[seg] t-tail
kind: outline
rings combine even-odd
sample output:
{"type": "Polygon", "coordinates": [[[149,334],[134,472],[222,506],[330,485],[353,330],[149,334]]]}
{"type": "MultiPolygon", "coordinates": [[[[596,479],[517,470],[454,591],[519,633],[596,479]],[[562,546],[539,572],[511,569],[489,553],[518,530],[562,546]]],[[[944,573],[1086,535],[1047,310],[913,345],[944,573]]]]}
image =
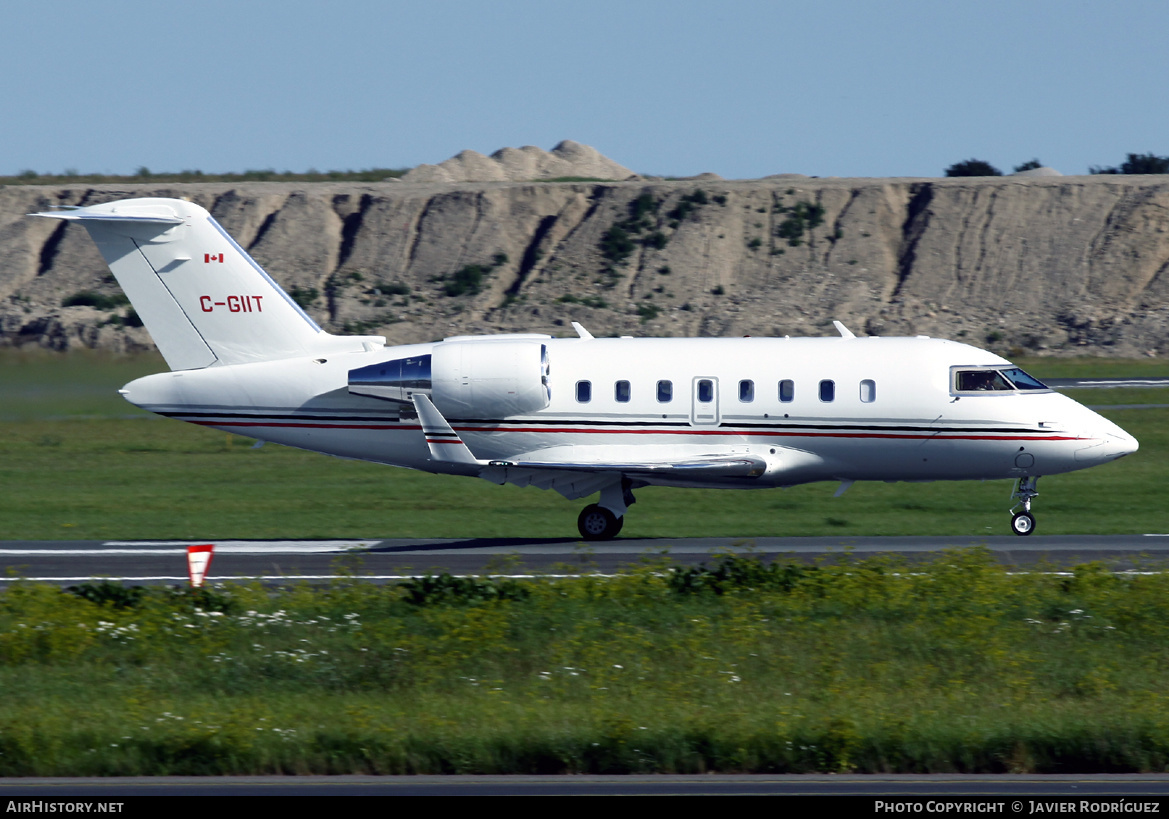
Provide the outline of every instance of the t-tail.
{"type": "Polygon", "coordinates": [[[143,198],[31,215],[79,222],[87,229],[172,371],[354,351],[384,344],[382,337],[333,336],[322,330],[228,234],[204,208],[190,202],[175,199],[143,198]]]}

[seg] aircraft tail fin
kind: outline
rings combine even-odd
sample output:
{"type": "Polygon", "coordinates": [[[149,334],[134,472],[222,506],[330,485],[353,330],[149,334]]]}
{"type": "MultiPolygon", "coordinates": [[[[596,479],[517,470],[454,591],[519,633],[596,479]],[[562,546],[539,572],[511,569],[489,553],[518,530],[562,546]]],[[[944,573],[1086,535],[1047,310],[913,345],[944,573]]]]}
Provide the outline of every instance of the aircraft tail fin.
{"type": "Polygon", "coordinates": [[[84,224],[172,371],[315,355],[385,344],[382,337],[337,337],[324,332],[216,222],[204,208],[184,200],[143,198],[31,215],[79,222],[84,224]]]}

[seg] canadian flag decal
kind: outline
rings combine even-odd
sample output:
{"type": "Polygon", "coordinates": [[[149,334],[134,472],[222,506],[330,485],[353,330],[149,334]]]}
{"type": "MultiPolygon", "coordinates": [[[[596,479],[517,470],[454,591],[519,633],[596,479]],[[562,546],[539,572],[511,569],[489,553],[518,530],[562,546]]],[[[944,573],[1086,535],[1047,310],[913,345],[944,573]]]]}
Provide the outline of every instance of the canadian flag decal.
{"type": "Polygon", "coordinates": [[[224,260],[224,254],[222,253],[217,254],[205,253],[204,258],[205,263],[217,262],[222,263],[224,260]]]}

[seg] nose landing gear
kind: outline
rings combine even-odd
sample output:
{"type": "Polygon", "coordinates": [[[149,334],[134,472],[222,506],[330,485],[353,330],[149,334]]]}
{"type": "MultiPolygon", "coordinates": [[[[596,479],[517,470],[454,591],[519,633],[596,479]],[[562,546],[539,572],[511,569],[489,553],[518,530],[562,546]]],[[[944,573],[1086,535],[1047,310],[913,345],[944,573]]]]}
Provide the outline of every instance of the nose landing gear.
{"type": "Polygon", "coordinates": [[[1038,477],[1027,477],[1019,479],[1011,495],[1012,500],[1018,497],[1019,501],[1009,510],[1013,513],[1011,527],[1016,535],[1025,536],[1032,534],[1036,525],[1035,519],[1031,511],[1031,502],[1038,495],[1037,486],[1038,477]],[[1021,507],[1022,511],[1016,511],[1021,507]]]}

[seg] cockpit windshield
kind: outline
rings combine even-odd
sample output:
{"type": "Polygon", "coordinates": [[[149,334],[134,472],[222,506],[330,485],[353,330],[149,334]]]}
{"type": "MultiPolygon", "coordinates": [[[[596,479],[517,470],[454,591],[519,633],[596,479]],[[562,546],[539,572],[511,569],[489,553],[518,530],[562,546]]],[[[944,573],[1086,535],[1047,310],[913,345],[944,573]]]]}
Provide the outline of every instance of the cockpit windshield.
{"type": "Polygon", "coordinates": [[[970,392],[1009,392],[1025,390],[1048,390],[1047,386],[1018,367],[997,369],[983,367],[968,369],[962,368],[954,370],[954,391],[959,393],[970,392]]]}
{"type": "Polygon", "coordinates": [[[1002,371],[1003,375],[1013,384],[1016,389],[1023,390],[1049,389],[1046,385],[1028,374],[1019,368],[1012,368],[1002,371]]]}

